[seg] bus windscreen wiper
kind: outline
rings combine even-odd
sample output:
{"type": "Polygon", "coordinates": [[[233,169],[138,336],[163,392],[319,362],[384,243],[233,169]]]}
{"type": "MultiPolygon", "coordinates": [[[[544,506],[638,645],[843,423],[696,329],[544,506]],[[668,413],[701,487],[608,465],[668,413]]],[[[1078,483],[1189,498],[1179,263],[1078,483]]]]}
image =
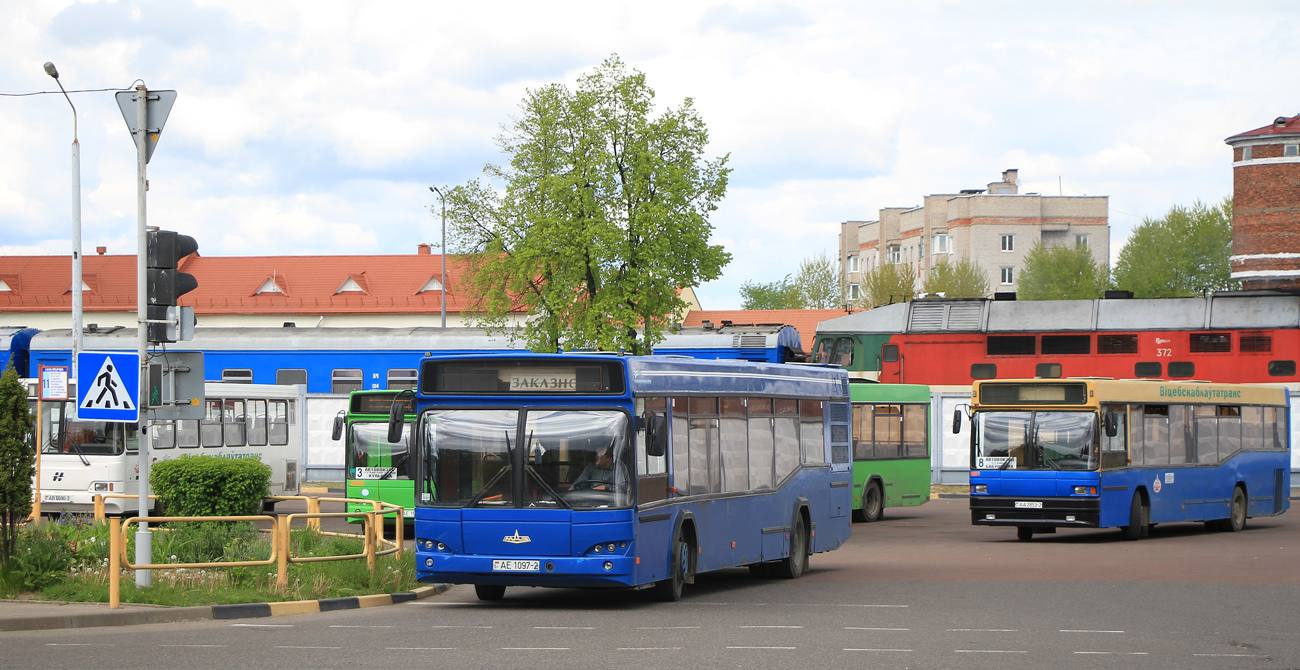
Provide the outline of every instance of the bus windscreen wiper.
{"type": "MultiPolygon", "coordinates": [[[[534,468],[534,467],[526,462],[525,467],[525,472],[533,477],[554,500],[562,507],[568,509],[572,509],[571,505],[560,496],[541,476],[534,468]]],[[[529,448],[524,451],[526,457],[529,453],[530,448],[531,449],[533,433],[530,432],[527,441],[527,446],[529,448]]]]}
{"type": "Polygon", "coordinates": [[[507,464],[496,473],[482,488],[479,493],[474,496],[466,503],[466,507],[474,507],[484,498],[489,490],[506,474],[510,472],[513,466],[513,456],[508,431],[505,435],[506,441],[507,464]]]}

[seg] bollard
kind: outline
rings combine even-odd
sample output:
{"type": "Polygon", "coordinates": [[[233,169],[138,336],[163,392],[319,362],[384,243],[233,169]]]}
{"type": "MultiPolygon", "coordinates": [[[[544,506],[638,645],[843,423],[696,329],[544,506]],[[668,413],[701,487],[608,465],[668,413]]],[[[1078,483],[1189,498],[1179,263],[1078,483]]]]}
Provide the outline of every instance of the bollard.
{"type": "Polygon", "coordinates": [[[402,558],[404,549],[404,531],[405,521],[404,508],[399,506],[396,513],[395,541],[397,546],[396,556],[399,560],[402,558]]]}
{"type": "Polygon", "coordinates": [[[110,557],[108,578],[109,582],[109,599],[110,609],[118,609],[120,605],[120,556],[122,549],[120,519],[114,516],[110,521],[110,557]]]}
{"type": "Polygon", "coordinates": [[[106,515],[104,498],[102,494],[94,494],[93,498],[94,504],[93,518],[98,523],[104,523],[106,515]]]}
{"type": "MultiPolygon", "coordinates": [[[[314,497],[307,497],[307,512],[310,514],[316,514],[320,513],[320,503],[318,498],[314,497]]],[[[320,530],[320,518],[309,518],[307,526],[316,530],[320,530]]]]}
{"type": "Polygon", "coordinates": [[[365,550],[367,563],[369,570],[373,572],[376,568],[376,551],[375,547],[376,543],[377,532],[375,528],[375,521],[379,520],[382,525],[382,520],[372,511],[367,514],[367,524],[365,550]]]}
{"type": "Polygon", "coordinates": [[[279,546],[274,549],[277,553],[277,587],[283,590],[287,588],[287,568],[290,546],[290,525],[288,521],[289,517],[287,515],[278,519],[276,524],[273,528],[273,542],[279,546]]]}

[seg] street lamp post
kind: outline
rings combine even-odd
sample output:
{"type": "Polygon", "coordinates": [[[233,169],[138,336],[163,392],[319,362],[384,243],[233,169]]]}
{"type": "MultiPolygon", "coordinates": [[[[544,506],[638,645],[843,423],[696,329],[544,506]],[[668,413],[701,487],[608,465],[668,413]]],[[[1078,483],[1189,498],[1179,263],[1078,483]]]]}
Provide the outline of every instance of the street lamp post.
{"type": "Polygon", "coordinates": [[[446,329],[446,304],[448,292],[447,293],[446,270],[446,231],[445,208],[445,198],[439,189],[435,186],[430,186],[430,190],[434,192],[439,196],[441,204],[441,222],[442,226],[441,249],[441,277],[440,281],[442,289],[441,296],[441,327],[446,329]]]}
{"type": "Polygon", "coordinates": [[[77,355],[81,351],[83,338],[82,327],[83,309],[81,241],[80,149],[79,145],[76,110],[59,79],[59,74],[53,62],[45,62],[44,71],[56,81],[72,109],[74,120],[74,139],[72,145],[72,251],[72,355],[70,371],[70,379],[77,380],[77,355]]]}

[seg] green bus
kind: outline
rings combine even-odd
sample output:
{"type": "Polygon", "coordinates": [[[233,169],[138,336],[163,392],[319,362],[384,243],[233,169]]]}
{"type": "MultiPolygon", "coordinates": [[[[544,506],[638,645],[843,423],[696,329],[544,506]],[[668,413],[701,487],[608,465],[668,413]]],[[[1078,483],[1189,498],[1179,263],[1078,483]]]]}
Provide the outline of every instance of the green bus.
{"type": "MultiPolygon", "coordinates": [[[[403,506],[405,518],[414,519],[414,490],[408,446],[414,420],[414,395],[408,391],[403,398],[406,425],[399,443],[388,443],[387,438],[387,426],[390,410],[399,390],[364,390],[350,392],[348,410],[341,411],[335,419],[332,436],[334,440],[344,439],[346,458],[346,497],[384,502],[403,506]]],[[[372,506],[348,503],[348,511],[368,511],[372,506]]],[[[360,517],[348,520],[357,523],[361,521],[360,517]]]]}
{"type": "Polygon", "coordinates": [[[880,519],[886,507],[917,506],[929,500],[931,475],[930,460],[930,412],[931,394],[928,386],[907,384],[885,384],[854,380],[850,385],[850,399],[852,404],[854,508],[853,517],[855,521],[870,522],[880,519]]]}

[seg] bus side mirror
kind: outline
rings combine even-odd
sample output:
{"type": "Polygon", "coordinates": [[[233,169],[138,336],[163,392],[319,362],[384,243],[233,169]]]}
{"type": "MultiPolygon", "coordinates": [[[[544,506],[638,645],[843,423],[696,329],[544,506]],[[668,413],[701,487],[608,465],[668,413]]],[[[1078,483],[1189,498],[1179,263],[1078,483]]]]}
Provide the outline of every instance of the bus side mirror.
{"type": "Polygon", "coordinates": [[[1103,416],[1103,427],[1105,435],[1112,438],[1117,436],[1118,432],[1118,421],[1116,413],[1113,411],[1107,411],[1103,416]]]}
{"type": "Polygon", "coordinates": [[[340,411],[334,419],[332,429],[331,438],[333,441],[337,441],[341,439],[344,427],[344,412],[340,411]]]}
{"type": "Polygon", "coordinates": [[[646,411],[644,417],[646,429],[646,454],[653,457],[663,457],[666,452],[667,440],[666,421],[664,416],[651,411],[646,411]]]}
{"type": "Polygon", "coordinates": [[[388,422],[387,441],[394,444],[401,442],[405,420],[405,404],[395,399],[390,409],[390,413],[388,422]]]}
{"type": "Polygon", "coordinates": [[[962,415],[962,411],[959,409],[955,409],[953,416],[952,430],[953,434],[958,434],[960,431],[962,415]]]}

